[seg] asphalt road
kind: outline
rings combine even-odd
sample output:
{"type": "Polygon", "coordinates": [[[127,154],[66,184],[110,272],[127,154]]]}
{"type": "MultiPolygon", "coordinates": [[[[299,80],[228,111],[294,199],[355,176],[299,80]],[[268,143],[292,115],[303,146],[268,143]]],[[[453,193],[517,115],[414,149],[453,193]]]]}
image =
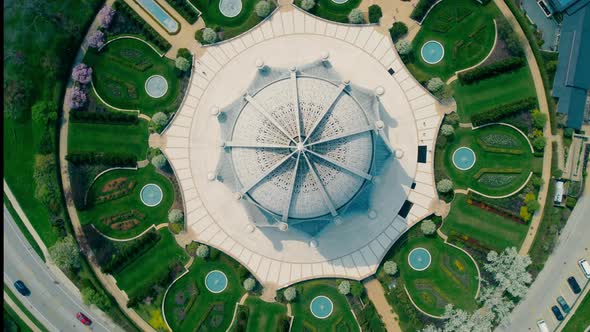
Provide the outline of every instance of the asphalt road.
{"type": "Polygon", "coordinates": [[[51,272],[25,239],[23,235],[14,222],[9,212],[4,206],[4,220],[3,224],[4,234],[4,282],[32,314],[50,331],[122,331],[122,329],[111,322],[100,318],[86,306],[73,294],[67,289],[59,284],[54,283],[57,279],[51,272]],[[22,296],[14,287],[15,280],[22,280],[31,291],[31,295],[27,297],[22,296]],[[79,322],[75,316],[77,312],[82,312],[92,320],[92,325],[88,327],[79,322]]]}
{"type": "Polygon", "coordinates": [[[585,293],[584,288],[590,287],[590,280],[585,277],[577,262],[583,258],[590,260],[590,193],[586,192],[584,196],[579,200],[559,238],[559,242],[554,251],[547,261],[544,267],[530,288],[526,296],[512,312],[508,327],[499,327],[496,331],[538,331],[536,322],[541,319],[545,321],[552,332],[558,327],[558,322],[551,310],[552,305],[557,305],[556,298],[562,295],[571,308],[577,299],[576,305],[581,299],[573,293],[566,280],[570,276],[574,276],[582,290],[580,295],[585,293]]]}

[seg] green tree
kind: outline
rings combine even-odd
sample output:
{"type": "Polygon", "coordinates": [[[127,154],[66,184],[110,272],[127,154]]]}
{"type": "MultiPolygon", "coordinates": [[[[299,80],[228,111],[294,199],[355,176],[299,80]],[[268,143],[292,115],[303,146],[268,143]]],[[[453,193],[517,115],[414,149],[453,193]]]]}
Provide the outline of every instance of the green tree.
{"type": "Polygon", "coordinates": [[[393,42],[396,43],[398,42],[400,38],[407,34],[408,30],[407,26],[405,23],[401,22],[394,22],[392,26],[389,30],[389,32],[393,42]]]}
{"type": "Polygon", "coordinates": [[[369,21],[371,23],[379,23],[380,18],[383,16],[381,7],[379,5],[373,4],[368,7],[368,11],[369,21]]]}
{"type": "Polygon", "coordinates": [[[532,117],[532,123],[535,128],[539,129],[543,129],[547,121],[547,117],[546,114],[542,113],[537,109],[536,109],[534,110],[533,110],[531,115],[532,117]]]}
{"type": "Polygon", "coordinates": [[[34,122],[38,124],[45,125],[49,120],[54,121],[57,119],[57,106],[55,103],[43,100],[45,101],[40,101],[34,104],[31,109],[31,115],[34,122]]]}
{"type": "Polygon", "coordinates": [[[545,137],[541,136],[536,138],[535,138],[532,143],[534,148],[539,151],[542,151],[544,148],[546,144],[546,140],[545,137]]]}
{"type": "Polygon", "coordinates": [[[83,301],[86,305],[94,304],[102,310],[107,312],[111,307],[112,303],[108,296],[102,291],[98,291],[91,287],[84,287],[81,292],[83,301]]]}
{"type": "Polygon", "coordinates": [[[76,242],[74,238],[70,235],[62,239],[57,242],[51,247],[49,249],[51,259],[60,269],[65,271],[72,272],[80,267],[79,249],[76,242]]]}
{"type": "Polygon", "coordinates": [[[257,15],[261,18],[265,18],[269,15],[271,11],[271,7],[269,2],[265,0],[262,0],[255,4],[255,11],[257,15]]]}
{"type": "Polygon", "coordinates": [[[175,67],[180,70],[184,72],[189,70],[191,65],[190,62],[190,61],[183,57],[177,57],[175,61],[175,67]]]}
{"type": "Polygon", "coordinates": [[[159,128],[160,128],[166,125],[168,121],[168,116],[164,113],[162,112],[158,112],[152,116],[152,122],[159,128]]]}

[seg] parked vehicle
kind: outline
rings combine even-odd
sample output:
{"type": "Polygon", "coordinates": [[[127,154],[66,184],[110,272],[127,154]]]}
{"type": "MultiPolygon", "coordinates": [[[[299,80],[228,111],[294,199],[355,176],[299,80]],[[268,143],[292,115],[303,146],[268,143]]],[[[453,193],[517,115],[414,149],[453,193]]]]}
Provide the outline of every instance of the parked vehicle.
{"type": "Polygon", "coordinates": [[[583,272],[586,277],[590,279],[590,264],[586,259],[582,259],[578,261],[578,263],[583,272]]]}
{"type": "Polygon", "coordinates": [[[561,312],[557,306],[552,306],[551,309],[553,313],[558,321],[562,321],[564,318],[561,312]]]}
{"type": "Polygon", "coordinates": [[[568,283],[574,294],[579,294],[581,291],[581,289],[575,278],[572,276],[570,276],[567,280],[568,283]]]}
{"type": "Polygon", "coordinates": [[[537,320],[537,325],[540,332],[550,332],[544,320],[539,320],[538,322],[537,320]]]}
{"type": "Polygon", "coordinates": [[[79,312],[76,314],[76,318],[83,324],[88,326],[92,324],[92,321],[86,316],[83,313],[79,312]]]}
{"type": "Polygon", "coordinates": [[[14,286],[21,295],[25,296],[29,296],[31,293],[27,286],[25,285],[23,281],[19,280],[17,280],[14,284],[14,286]]]}
{"type": "Polygon", "coordinates": [[[565,314],[569,313],[571,309],[563,297],[564,296],[560,296],[556,298],[559,305],[565,314]]]}

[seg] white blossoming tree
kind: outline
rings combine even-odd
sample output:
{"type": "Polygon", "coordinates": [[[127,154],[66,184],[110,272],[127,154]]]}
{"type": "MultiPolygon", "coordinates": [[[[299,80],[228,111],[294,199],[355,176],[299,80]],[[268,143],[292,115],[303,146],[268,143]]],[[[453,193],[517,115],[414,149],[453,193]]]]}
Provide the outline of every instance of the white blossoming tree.
{"type": "Polygon", "coordinates": [[[297,293],[295,288],[293,287],[289,287],[284,291],[284,295],[285,299],[289,302],[293,301],[296,297],[296,295],[297,293]]]}
{"type": "Polygon", "coordinates": [[[487,258],[488,263],[484,265],[484,269],[488,272],[491,273],[500,290],[508,292],[511,296],[520,298],[525,295],[529,285],[532,281],[532,277],[526,269],[532,262],[529,256],[523,256],[519,255],[515,247],[506,248],[500,255],[494,251],[489,251],[487,258]]]}
{"type": "Polygon", "coordinates": [[[339,284],[338,289],[339,293],[343,295],[347,295],[349,294],[351,289],[351,285],[349,281],[348,280],[344,280],[339,284]]]}

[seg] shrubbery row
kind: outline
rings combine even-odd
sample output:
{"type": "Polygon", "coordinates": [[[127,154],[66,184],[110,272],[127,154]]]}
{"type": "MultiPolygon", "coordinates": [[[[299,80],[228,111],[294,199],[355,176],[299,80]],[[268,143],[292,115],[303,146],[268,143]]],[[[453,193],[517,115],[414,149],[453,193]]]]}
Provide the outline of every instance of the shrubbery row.
{"type": "Polygon", "coordinates": [[[512,57],[505,59],[486,66],[479,66],[475,68],[458,74],[458,78],[461,83],[466,84],[471,84],[483,79],[485,79],[496,76],[500,74],[512,71],[521,67],[525,65],[525,59],[517,57],[512,57]]]}
{"type": "Polygon", "coordinates": [[[511,103],[505,104],[500,105],[494,108],[472,115],[471,118],[472,124],[475,126],[481,126],[481,125],[494,122],[502,118],[524,110],[529,110],[537,107],[537,101],[536,97],[529,97],[511,103]]]}
{"type": "Polygon", "coordinates": [[[177,12],[191,24],[195,23],[198,19],[199,15],[191,5],[185,0],[166,0],[177,12]]]}
{"type": "Polygon", "coordinates": [[[438,0],[419,0],[419,1],[413,10],[410,16],[413,19],[419,22],[421,22],[424,17],[428,11],[437,1],[438,0]]]}
{"type": "Polygon", "coordinates": [[[92,112],[77,110],[72,110],[70,113],[70,120],[73,122],[100,123],[130,124],[137,124],[139,121],[137,114],[133,114],[120,112],[113,112],[109,111],[101,112],[92,112]]]}
{"type": "Polygon", "coordinates": [[[121,271],[130,263],[154,246],[161,238],[158,232],[154,231],[149,231],[148,233],[138,239],[133,241],[131,245],[125,247],[115,255],[111,259],[100,268],[103,273],[109,273],[121,271]]]}
{"type": "Polygon", "coordinates": [[[138,27],[142,29],[145,36],[148,40],[156,45],[160,50],[165,51],[169,50],[171,48],[171,44],[167,41],[159,34],[144,20],[131,8],[125,2],[117,0],[113,5],[113,7],[115,10],[123,13],[131,19],[135,21],[138,27]]]}
{"type": "Polygon", "coordinates": [[[102,164],[111,166],[128,167],[132,167],[136,165],[137,159],[135,155],[127,153],[107,153],[85,152],[74,152],[66,154],[66,159],[73,164],[78,165],[93,165],[102,164]]]}

